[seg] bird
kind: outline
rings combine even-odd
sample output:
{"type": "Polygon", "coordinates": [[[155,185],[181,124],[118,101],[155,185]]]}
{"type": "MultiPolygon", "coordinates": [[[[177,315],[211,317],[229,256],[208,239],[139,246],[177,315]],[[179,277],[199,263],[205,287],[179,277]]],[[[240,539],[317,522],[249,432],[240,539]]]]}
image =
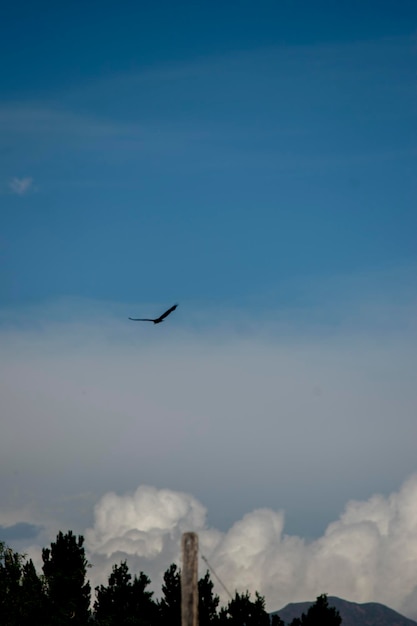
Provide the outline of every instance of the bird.
{"type": "Polygon", "coordinates": [[[149,321],[155,323],[153,324],[158,324],[162,322],[165,318],[177,308],[178,304],[175,304],[161,315],[157,318],[153,319],[154,318],[133,318],[129,317],[128,319],[132,321],[149,321]]]}

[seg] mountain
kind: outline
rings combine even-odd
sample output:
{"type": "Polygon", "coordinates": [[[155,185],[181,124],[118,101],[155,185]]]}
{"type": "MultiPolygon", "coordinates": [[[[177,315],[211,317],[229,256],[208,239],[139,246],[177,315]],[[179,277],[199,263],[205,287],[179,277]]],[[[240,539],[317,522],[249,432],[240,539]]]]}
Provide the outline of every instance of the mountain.
{"type": "MultiPolygon", "coordinates": [[[[329,606],[335,607],[339,612],[342,619],[342,626],[417,626],[417,622],[411,620],[382,604],[376,603],[368,603],[360,604],[348,601],[332,596],[328,596],[329,606]]],[[[290,603],[280,610],[276,611],[271,614],[278,614],[287,625],[296,617],[301,617],[301,613],[306,613],[313,602],[302,602],[298,603],[290,603]]]]}

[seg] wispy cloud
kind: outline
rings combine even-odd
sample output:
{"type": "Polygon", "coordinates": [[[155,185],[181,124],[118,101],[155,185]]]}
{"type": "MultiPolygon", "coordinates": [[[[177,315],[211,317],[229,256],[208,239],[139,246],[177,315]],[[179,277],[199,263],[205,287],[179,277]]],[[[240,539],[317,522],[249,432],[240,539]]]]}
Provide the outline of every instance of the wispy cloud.
{"type": "Polygon", "coordinates": [[[9,188],[13,194],[21,196],[25,195],[30,192],[33,188],[33,178],[29,177],[22,178],[14,177],[9,181],[9,188]]]}

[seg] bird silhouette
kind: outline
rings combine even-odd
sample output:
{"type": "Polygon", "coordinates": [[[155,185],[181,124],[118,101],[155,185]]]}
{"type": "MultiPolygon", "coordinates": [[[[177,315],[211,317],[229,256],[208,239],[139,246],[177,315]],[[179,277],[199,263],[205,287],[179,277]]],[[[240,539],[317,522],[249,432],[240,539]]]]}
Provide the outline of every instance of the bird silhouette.
{"type": "Polygon", "coordinates": [[[129,317],[128,319],[132,321],[149,321],[154,323],[155,324],[161,323],[166,317],[176,309],[178,305],[176,304],[175,304],[161,315],[160,317],[154,319],[152,318],[133,318],[129,317]]]}

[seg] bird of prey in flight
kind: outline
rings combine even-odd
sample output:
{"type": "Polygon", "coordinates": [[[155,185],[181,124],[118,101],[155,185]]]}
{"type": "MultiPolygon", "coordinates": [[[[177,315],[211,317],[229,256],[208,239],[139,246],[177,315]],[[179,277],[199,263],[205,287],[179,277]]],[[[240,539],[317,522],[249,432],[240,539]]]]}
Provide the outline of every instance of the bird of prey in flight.
{"type": "Polygon", "coordinates": [[[149,321],[154,323],[155,324],[161,323],[168,315],[176,309],[178,305],[176,304],[175,304],[161,315],[160,317],[154,319],[150,318],[133,318],[129,317],[129,320],[136,321],[149,321]]]}

